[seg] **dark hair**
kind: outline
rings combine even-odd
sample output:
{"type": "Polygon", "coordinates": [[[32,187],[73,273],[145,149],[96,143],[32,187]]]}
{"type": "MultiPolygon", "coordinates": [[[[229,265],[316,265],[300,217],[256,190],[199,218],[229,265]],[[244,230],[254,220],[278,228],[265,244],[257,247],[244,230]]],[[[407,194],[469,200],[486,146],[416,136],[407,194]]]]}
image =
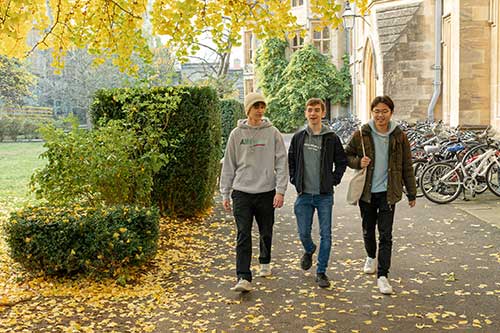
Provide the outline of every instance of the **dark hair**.
{"type": "Polygon", "coordinates": [[[326,110],[326,108],[325,104],[322,99],[318,98],[309,98],[306,103],[306,107],[309,106],[311,106],[319,104],[321,105],[321,110],[324,111],[326,110]]]}
{"type": "Polygon", "coordinates": [[[372,110],[380,103],[382,103],[386,105],[390,108],[391,112],[391,114],[394,110],[394,103],[390,97],[386,95],[382,95],[384,96],[378,96],[373,99],[371,103],[371,107],[370,110],[372,110]]]}

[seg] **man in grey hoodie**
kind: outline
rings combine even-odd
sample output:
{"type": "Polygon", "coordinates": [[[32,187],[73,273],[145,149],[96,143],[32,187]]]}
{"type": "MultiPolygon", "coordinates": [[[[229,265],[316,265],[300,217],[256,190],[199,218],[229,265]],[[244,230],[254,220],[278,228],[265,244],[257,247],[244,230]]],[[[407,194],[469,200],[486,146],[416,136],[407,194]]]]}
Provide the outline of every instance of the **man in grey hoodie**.
{"type": "Polygon", "coordinates": [[[330,283],[326,273],[331,250],[332,236],[332,212],[334,187],[340,183],[347,166],[347,159],[340,140],[336,134],[327,126],[323,126],[321,120],[326,115],[325,104],[321,99],[311,98],[306,103],[305,116],[307,120],[307,126],[293,135],[288,154],[290,181],[296,188],[298,195],[294,207],[299,235],[304,251],[301,261],[301,269],[308,270],[312,265],[312,256],[317,248],[312,239],[311,233],[314,211],[317,210],[320,232],[320,243],[316,273],[316,283],[323,288],[329,287],[330,283]]]}
{"type": "Polygon", "coordinates": [[[226,211],[231,211],[231,197],[233,202],[233,214],[235,218],[237,229],[236,264],[236,270],[238,282],[231,290],[247,292],[251,290],[252,273],[250,269],[252,252],[252,241],[251,232],[254,216],[258,226],[260,238],[260,253],[259,257],[260,269],[259,276],[271,276],[271,251],[274,220],[274,210],[283,206],[284,196],[288,181],[287,155],[283,139],[281,134],[264,115],[266,108],[266,101],[260,93],[251,93],[246,96],[244,105],[247,119],[239,120],[237,126],[230,134],[226,148],[220,182],[220,190],[223,197],[223,205],[226,211]]]}

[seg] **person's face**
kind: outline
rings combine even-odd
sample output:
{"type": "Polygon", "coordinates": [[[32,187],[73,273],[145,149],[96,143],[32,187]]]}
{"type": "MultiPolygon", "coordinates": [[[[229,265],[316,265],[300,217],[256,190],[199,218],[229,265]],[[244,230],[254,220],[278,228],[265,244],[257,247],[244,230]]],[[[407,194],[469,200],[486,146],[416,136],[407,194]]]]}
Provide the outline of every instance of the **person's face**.
{"type": "Polygon", "coordinates": [[[392,116],[392,112],[389,107],[386,104],[382,103],[378,103],[371,111],[372,117],[377,127],[383,128],[387,127],[392,116]]]}
{"type": "Polygon", "coordinates": [[[253,104],[249,111],[248,116],[250,118],[255,121],[263,120],[262,119],[266,110],[266,104],[262,102],[258,102],[254,104],[253,104]]]}
{"type": "Polygon", "coordinates": [[[305,116],[307,120],[309,125],[317,125],[321,123],[321,119],[326,116],[326,110],[322,110],[321,105],[322,104],[315,104],[313,105],[308,105],[306,108],[305,112],[305,116]]]}

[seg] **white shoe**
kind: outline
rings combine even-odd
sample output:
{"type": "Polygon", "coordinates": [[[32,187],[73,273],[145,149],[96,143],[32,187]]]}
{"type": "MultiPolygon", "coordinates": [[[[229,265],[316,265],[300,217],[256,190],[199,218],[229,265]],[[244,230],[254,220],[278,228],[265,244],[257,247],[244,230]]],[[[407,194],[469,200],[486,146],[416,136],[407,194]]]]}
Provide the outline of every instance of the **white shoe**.
{"type": "Polygon", "coordinates": [[[376,270],[376,263],[377,265],[376,259],[368,257],[367,256],[365,263],[363,271],[367,274],[374,274],[376,270]]]}
{"type": "Polygon", "coordinates": [[[230,288],[232,291],[241,292],[248,292],[252,290],[252,286],[250,281],[243,279],[239,279],[237,283],[234,287],[230,288]]]}
{"type": "Polygon", "coordinates": [[[260,264],[260,268],[259,275],[261,277],[265,277],[270,276],[272,275],[272,271],[271,266],[270,264],[260,264]]]}
{"type": "Polygon", "coordinates": [[[387,278],[388,277],[382,276],[377,279],[377,285],[379,289],[382,294],[386,294],[388,295],[393,293],[393,290],[387,278]]]}

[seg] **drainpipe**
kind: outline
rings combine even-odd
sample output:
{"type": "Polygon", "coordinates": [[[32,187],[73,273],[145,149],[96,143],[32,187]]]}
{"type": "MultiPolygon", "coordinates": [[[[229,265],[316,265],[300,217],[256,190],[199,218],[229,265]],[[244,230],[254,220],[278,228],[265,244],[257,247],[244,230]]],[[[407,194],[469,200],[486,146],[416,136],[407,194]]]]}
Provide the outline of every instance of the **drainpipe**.
{"type": "Polygon", "coordinates": [[[442,67],[441,62],[441,52],[442,18],[442,0],[435,0],[435,63],[433,67],[434,71],[434,79],[433,84],[434,88],[432,97],[428,107],[427,116],[428,120],[434,121],[434,110],[441,92],[441,71],[442,67]]]}

